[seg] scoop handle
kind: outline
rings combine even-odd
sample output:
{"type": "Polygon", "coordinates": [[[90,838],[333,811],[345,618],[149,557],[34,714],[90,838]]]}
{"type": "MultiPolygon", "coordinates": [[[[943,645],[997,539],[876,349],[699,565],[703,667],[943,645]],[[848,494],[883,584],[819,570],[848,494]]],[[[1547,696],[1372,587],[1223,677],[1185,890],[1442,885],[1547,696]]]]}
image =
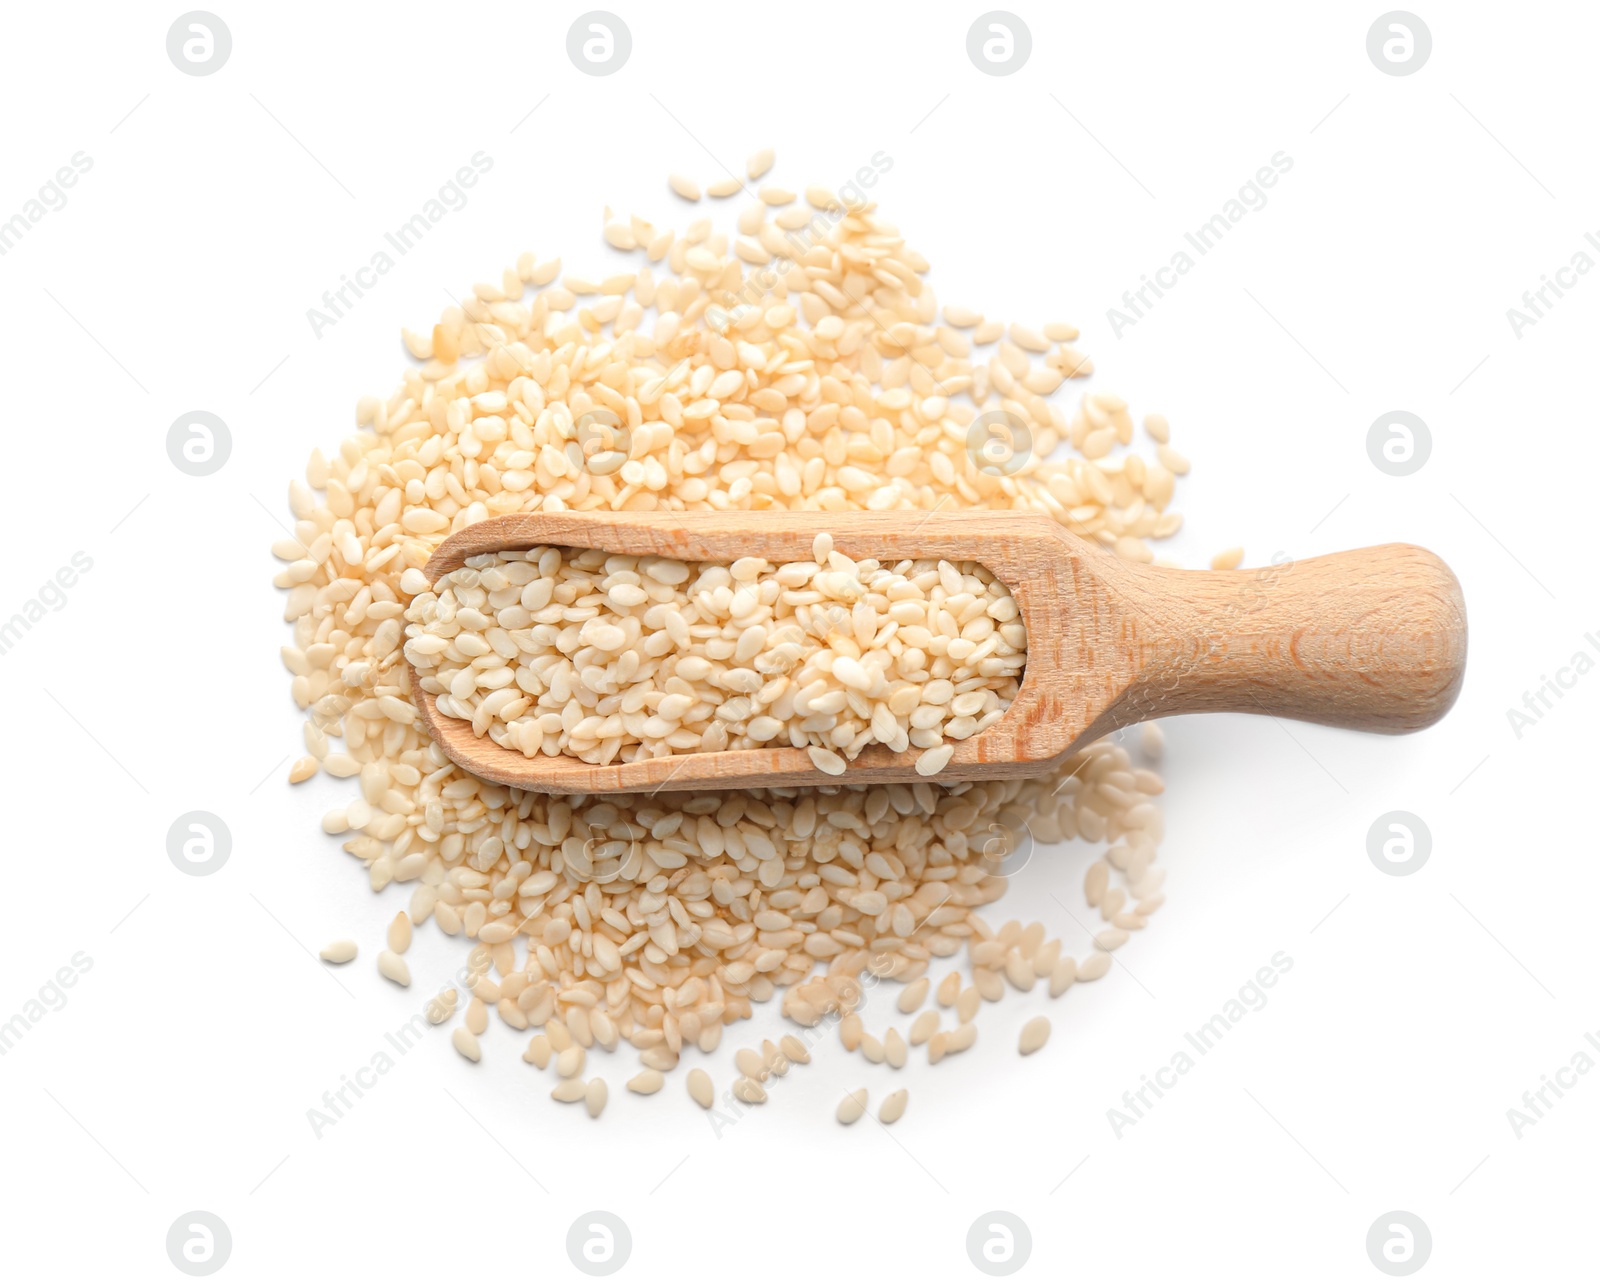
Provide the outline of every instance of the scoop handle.
{"type": "Polygon", "coordinates": [[[1234,571],[1185,571],[1142,565],[1129,568],[1125,585],[1145,626],[1133,682],[1111,712],[1117,725],[1166,715],[1205,712],[1250,712],[1375,732],[1402,733],[1428,727],[1450,710],[1463,682],[1467,640],[1466,613],[1460,585],[1449,567],[1432,552],[1408,544],[1389,544],[1253,569],[1234,571]]]}

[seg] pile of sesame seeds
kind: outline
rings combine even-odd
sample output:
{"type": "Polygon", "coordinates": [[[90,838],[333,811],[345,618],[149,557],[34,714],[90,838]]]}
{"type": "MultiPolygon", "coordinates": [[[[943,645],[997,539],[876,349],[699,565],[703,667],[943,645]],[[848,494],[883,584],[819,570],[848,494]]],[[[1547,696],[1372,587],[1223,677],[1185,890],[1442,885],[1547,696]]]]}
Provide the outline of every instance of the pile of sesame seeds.
{"type": "MultiPolygon", "coordinates": [[[[1134,425],[1124,400],[1100,391],[1066,406],[1056,395],[1093,373],[1070,325],[1010,326],[935,301],[925,260],[871,206],[808,187],[803,200],[770,185],[740,217],[737,241],[697,219],[681,233],[606,214],[605,241],[635,260],[627,271],[588,280],[529,254],[447,310],[428,334],[404,333],[416,361],[391,396],[360,401],[357,432],[289,488],[296,533],[275,545],[294,641],[282,651],[306,728],[291,782],[322,773],[350,781],[357,794],[322,820],[377,891],[406,889],[405,927],[380,954],[380,971],[398,987],[410,984],[400,940],[431,919],[444,934],[475,940],[458,983],[428,1003],[428,1019],[445,1024],[470,1000],[452,1039],[464,1058],[480,1059],[493,1017],[526,1040],[529,1064],[551,1064],[567,1050],[631,1050],[641,1069],[628,1088],[651,1095],[692,1047],[713,1052],[725,1030],[779,994],[796,1043],[828,1024],[865,1056],[901,1057],[901,1038],[856,1032],[861,991],[884,979],[914,986],[962,954],[968,972],[935,992],[956,1023],[916,1016],[903,1043],[938,1061],[973,1044],[977,1010],[1006,987],[1059,989],[1103,976],[1114,953],[1161,902],[1159,776],[1118,740],[1086,747],[1047,779],[1002,782],[781,788],[744,792],[549,798],[481,780],[452,764],[421,728],[404,664],[408,608],[431,588],[420,571],[443,536],[490,516],[539,510],[1009,508],[1037,510],[1127,559],[1151,561],[1150,543],[1177,531],[1172,486],[1187,467],[1160,416],[1145,419],[1152,455],[1131,451],[1134,425]],[[1004,893],[1011,846],[1070,839],[1105,847],[1085,890],[1103,923],[1078,961],[1037,926],[990,928],[976,911],[1004,893]]],[[[604,1110],[605,1084],[571,1056],[555,1098],[604,1110]]],[[[685,1081],[696,1104],[712,1104],[712,1080],[698,1068],[685,1081]]],[[[779,1041],[757,1072],[799,1064],[779,1041]]],[[[750,1104],[768,1082],[735,1068],[750,1104]]]]}

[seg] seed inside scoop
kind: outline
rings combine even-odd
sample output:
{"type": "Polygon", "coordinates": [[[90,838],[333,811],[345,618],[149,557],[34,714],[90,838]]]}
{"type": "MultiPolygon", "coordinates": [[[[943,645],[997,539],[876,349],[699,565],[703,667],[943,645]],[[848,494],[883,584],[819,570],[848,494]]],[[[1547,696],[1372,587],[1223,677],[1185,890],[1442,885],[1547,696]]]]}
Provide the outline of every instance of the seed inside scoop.
{"type": "Polygon", "coordinates": [[[819,770],[838,775],[868,745],[918,751],[918,773],[936,775],[948,764],[956,743],[999,720],[1017,693],[1026,659],[1026,632],[1009,590],[980,564],[937,560],[855,560],[837,552],[826,534],[816,538],[812,559],[778,565],[748,557],[727,565],[549,547],[476,556],[429,587],[422,580],[407,610],[405,653],[442,714],[471,722],[475,733],[526,755],[569,755],[594,764],[770,746],[805,748],[819,770]]]}

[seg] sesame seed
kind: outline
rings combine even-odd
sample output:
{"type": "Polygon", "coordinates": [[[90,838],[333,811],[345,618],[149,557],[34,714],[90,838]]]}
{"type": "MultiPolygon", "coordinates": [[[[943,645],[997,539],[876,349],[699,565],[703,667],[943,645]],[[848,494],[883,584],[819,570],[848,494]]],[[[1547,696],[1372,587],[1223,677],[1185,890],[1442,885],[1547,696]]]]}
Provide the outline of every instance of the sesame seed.
{"type": "Polygon", "coordinates": [[[878,1120],[886,1126],[897,1122],[903,1114],[907,1105],[909,1096],[908,1090],[902,1088],[894,1091],[886,1096],[879,1109],[878,1120]]]}

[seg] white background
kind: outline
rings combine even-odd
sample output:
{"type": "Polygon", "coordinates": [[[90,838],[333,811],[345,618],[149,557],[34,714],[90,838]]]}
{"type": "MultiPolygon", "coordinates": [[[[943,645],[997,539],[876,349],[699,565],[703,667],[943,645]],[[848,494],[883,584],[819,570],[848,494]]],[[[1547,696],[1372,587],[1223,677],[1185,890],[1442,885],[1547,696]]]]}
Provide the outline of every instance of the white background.
{"type": "MultiPolygon", "coordinates": [[[[1505,1114],[1600,1026],[1593,962],[1592,728],[1600,677],[1587,677],[1519,740],[1505,713],[1599,631],[1586,498],[1597,461],[1592,371],[1600,278],[1591,274],[1519,341],[1504,314],[1600,230],[1594,151],[1596,11],[1576,4],[1425,5],[1433,55],[1414,76],[1380,75],[1364,45],[1382,3],[1018,5],[1035,43],[1018,74],[980,75],[964,46],[981,4],[616,5],[634,37],[628,66],[604,80],[574,70],[564,36],[581,6],[256,4],[219,4],[234,50],[216,75],[180,75],[165,52],[177,5],[24,6],[8,13],[0,219],[9,218],[80,149],[94,167],[0,262],[10,481],[0,618],[15,612],[78,550],[94,567],[0,663],[13,725],[0,1019],[82,950],[94,966],[0,1062],[6,1278],[13,1282],[180,1282],[163,1248],[169,1225],[193,1208],[221,1216],[235,1244],[218,1283],[338,1282],[374,1273],[581,1280],[564,1253],[568,1225],[592,1208],[620,1215],[635,1245],[617,1283],[742,1276],[770,1283],[983,1282],[963,1251],[972,1220],[998,1208],[1028,1224],[1034,1249],[1017,1282],[1216,1276],[1250,1284],[1382,1282],[1364,1248],[1374,1218],[1400,1208],[1426,1221],[1435,1247],[1419,1283],[1544,1282],[1588,1267],[1600,1071],[1587,1076],[1519,1141],[1505,1114]],[[472,1068],[437,1029],[320,1141],[305,1112],[363,1064],[464,956],[430,924],[418,936],[407,995],[376,976],[371,960],[405,890],[377,896],[316,820],[349,792],[324,779],[291,791],[284,774],[301,735],[276,650],[287,638],[267,547],[287,521],[286,480],[351,430],[358,395],[390,392],[405,361],[396,336],[529,249],[595,272],[604,205],[679,227],[690,217],[663,183],[669,169],[713,179],[765,143],[778,148],[777,182],[838,184],[880,150],[894,161],[873,195],[931,262],[939,296],[1006,319],[1076,321],[1103,387],[1167,415],[1195,467],[1177,494],[1189,522],[1166,551],[1194,566],[1238,542],[1252,564],[1399,539],[1438,550],[1464,583],[1473,637],[1465,690],[1442,725],[1400,740],[1232,716],[1167,722],[1169,903],[1100,983],[986,1008],[978,1048],[935,1069],[870,1067],[833,1043],[720,1137],[684,1094],[681,1069],[652,1101],[623,1093],[627,1054],[591,1062],[614,1088],[602,1120],[558,1104],[498,1023],[472,1068]],[[320,340],[305,314],[479,149],[495,162],[470,198],[320,340]],[[1280,949],[1295,965],[1255,1012],[1120,1141],[1106,1112],[1280,949]],[[1141,323],[1115,340],[1105,313],[1281,149],[1294,169],[1141,323]],[[1368,425],[1399,407],[1432,427],[1432,459],[1410,478],[1386,477],[1366,457],[1368,425]],[[192,408],[216,412],[234,436],[226,468],[191,479],[167,461],[167,427],[192,408]],[[193,808],[227,820],[234,852],[215,876],[181,875],[165,852],[168,825],[193,808]],[[1420,873],[1396,879],[1368,861],[1366,829],[1391,808],[1425,819],[1434,851],[1420,873]],[[843,1091],[912,1088],[896,1128],[831,1121],[843,1091]],[[1017,1059],[1015,1030],[1037,1012],[1056,1028],[1040,1056],[1017,1059]],[[363,956],[335,974],[306,951],[348,934],[363,956]]],[[[1087,846],[1039,853],[993,916],[1040,917],[1075,946],[1087,846]]],[[[705,1062],[725,1089],[733,1048],[787,1029],[772,1006],[705,1062]]]]}

